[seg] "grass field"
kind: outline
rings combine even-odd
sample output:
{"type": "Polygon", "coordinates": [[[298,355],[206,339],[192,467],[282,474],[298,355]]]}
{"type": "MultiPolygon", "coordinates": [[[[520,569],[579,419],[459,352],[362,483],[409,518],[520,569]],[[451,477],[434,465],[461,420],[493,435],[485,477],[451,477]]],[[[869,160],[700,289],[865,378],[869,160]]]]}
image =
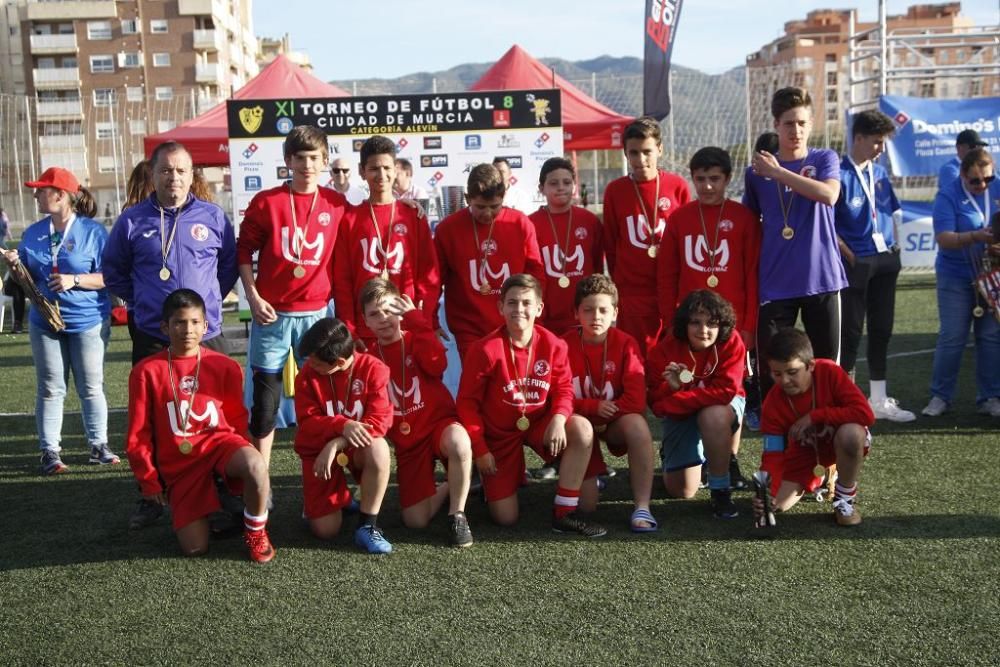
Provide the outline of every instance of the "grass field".
{"type": "MultiPolygon", "coordinates": [[[[289,430],[280,432],[272,469],[277,503],[269,529],[279,555],[263,568],[246,561],[241,538],[218,540],[206,558],[183,560],[167,523],[130,535],[124,526],[137,495],[126,465],[100,470],[88,468],[77,415],[66,417],[64,449],[71,473],[55,478],[39,477],[33,417],[0,416],[0,662],[7,664],[377,664],[382,665],[523,664],[720,665],[1000,665],[1000,511],[997,506],[1000,422],[975,414],[971,355],[967,355],[953,412],[907,425],[876,424],[874,448],[862,473],[859,506],[865,522],[854,530],[834,526],[829,505],[806,502],[780,518],[779,534],[772,540],[749,540],[749,494],[737,496],[743,515],[731,523],[713,519],[704,492],[692,501],[665,500],[659,487],[653,509],[662,529],[654,535],[633,536],[625,524],[631,507],[625,474],[614,477],[596,516],[610,528],[608,537],[595,542],[557,536],[547,529],[554,484],[537,482],[522,491],[523,522],[514,530],[491,526],[482,503],[470,501],[469,515],[477,542],[469,551],[450,550],[443,519],[423,534],[402,528],[395,489],[391,489],[381,521],[397,552],[377,559],[355,551],[346,537],[329,546],[312,539],[302,523],[299,472],[289,430]]],[[[937,324],[933,285],[927,277],[901,284],[892,354],[911,353],[890,363],[889,386],[904,406],[917,411],[925,404],[937,324]]],[[[27,337],[2,335],[0,339],[0,413],[33,412],[34,381],[27,337]]],[[[107,391],[112,408],[125,406],[129,346],[124,328],[117,328],[109,353],[107,391]]],[[[741,459],[746,472],[760,459],[760,437],[747,437],[741,459]]],[[[126,414],[111,413],[111,442],[121,453],[126,414]]]]}

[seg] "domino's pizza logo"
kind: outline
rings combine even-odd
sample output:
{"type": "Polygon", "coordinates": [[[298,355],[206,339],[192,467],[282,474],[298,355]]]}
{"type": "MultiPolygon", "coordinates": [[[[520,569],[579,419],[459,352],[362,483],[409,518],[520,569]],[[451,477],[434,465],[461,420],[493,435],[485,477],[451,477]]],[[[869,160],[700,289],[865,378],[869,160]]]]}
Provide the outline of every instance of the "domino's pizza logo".
{"type": "Polygon", "coordinates": [[[911,121],[911,117],[903,111],[901,110],[894,115],[893,119],[897,126],[901,128],[911,121]]]}
{"type": "Polygon", "coordinates": [[[396,144],[396,149],[397,153],[401,153],[405,149],[409,142],[404,136],[396,144]]]}
{"type": "Polygon", "coordinates": [[[251,143],[243,152],[242,154],[245,159],[250,159],[255,153],[259,148],[256,143],[251,143]]]}
{"type": "Polygon", "coordinates": [[[427,182],[429,187],[434,188],[443,180],[444,176],[443,172],[437,171],[433,175],[427,182]]]}
{"type": "Polygon", "coordinates": [[[547,142],[550,138],[550,136],[547,132],[543,132],[542,134],[538,136],[534,142],[534,145],[538,148],[542,148],[547,142]]]}
{"type": "Polygon", "coordinates": [[[545,360],[539,360],[534,363],[533,370],[534,374],[539,377],[544,377],[548,375],[550,371],[550,367],[549,363],[545,360]]]}

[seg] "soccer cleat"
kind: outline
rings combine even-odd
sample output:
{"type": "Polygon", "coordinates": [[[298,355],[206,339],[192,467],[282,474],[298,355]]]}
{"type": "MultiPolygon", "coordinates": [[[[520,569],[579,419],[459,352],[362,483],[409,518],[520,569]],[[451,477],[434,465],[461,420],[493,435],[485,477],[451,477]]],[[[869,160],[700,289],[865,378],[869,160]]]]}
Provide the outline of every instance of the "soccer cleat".
{"type": "Polygon", "coordinates": [[[977,413],[989,415],[993,417],[1000,417],[1000,398],[992,397],[979,404],[977,413]]]}
{"type": "Polygon", "coordinates": [[[42,474],[47,475],[52,475],[64,473],[68,471],[68,467],[62,462],[58,452],[51,449],[44,449],[41,455],[40,460],[42,474]]]}
{"type": "Polygon", "coordinates": [[[735,454],[731,454],[729,463],[730,489],[736,491],[746,491],[749,487],[747,480],[742,474],[740,469],[738,460],[735,454]]]}
{"type": "Polygon", "coordinates": [[[356,546],[370,554],[388,554],[392,552],[393,548],[391,544],[387,541],[378,527],[374,525],[364,524],[355,531],[354,540],[356,546]]]}
{"type": "Polygon", "coordinates": [[[557,468],[551,465],[546,465],[534,471],[533,477],[538,480],[548,480],[555,479],[558,474],[557,468]]]}
{"type": "Polygon", "coordinates": [[[450,527],[451,545],[460,548],[472,546],[473,542],[473,538],[466,515],[462,512],[458,512],[450,516],[450,527]]]}
{"type": "Polygon", "coordinates": [[[929,402],[922,411],[922,414],[926,416],[935,417],[942,415],[949,409],[948,403],[942,399],[933,395],[929,402]]]}
{"type": "Polygon", "coordinates": [[[253,531],[247,529],[244,533],[244,537],[248,550],[250,559],[254,562],[261,564],[269,562],[274,558],[275,550],[269,538],[265,528],[253,531]]]}
{"type": "Polygon", "coordinates": [[[729,490],[713,489],[711,492],[711,502],[714,514],[717,518],[726,519],[732,519],[738,516],[739,512],[731,497],[731,493],[729,490]]]}
{"type": "Polygon", "coordinates": [[[144,498],[140,498],[133,513],[130,515],[128,524],[129,530],[139,530],[151,525],[163,514],[164,510],[163,506],[158,503],[150,501],[144,498]]]}
{"type": "Polygon", "coordinates": [[[588,538],[604,537],[607,533],[605,528],[597,524],[587,522],[576,512],[572,512],[560,517],[554,518],[552,525],[554,531],[558,533],[575,533],[588,538]]]}
{"type": "Polygon", "coordinates": [[[102,465],[115,465],[120,463],[120,458],[111,451],[105,443],[91,448],[89,459],[89,464],[102,465]]]}
{"type": "Polygon", "coordinates": [[[756,408],[751,409],[747,409],[744,415],[744,424],[752,431],[757,433],[760,429],[760,411],[756,408]]]}
{"type": "Polygon", "coordinates": [[[869,399],[869,404],[876,418],[899,423],[913,422],[917,416],[912,412],[900,408],[896,399],[892,398],[886,398],[881,400],[869,399]]]}
{"type": "Polygon", "coordinates": [[[854,498],[850,497],[836,496],[833,502],[833,506],[835,519],[838,525],[843,526],[854,526],[860,524],[862,520],[860,513],[856,510],[854,498]]]}

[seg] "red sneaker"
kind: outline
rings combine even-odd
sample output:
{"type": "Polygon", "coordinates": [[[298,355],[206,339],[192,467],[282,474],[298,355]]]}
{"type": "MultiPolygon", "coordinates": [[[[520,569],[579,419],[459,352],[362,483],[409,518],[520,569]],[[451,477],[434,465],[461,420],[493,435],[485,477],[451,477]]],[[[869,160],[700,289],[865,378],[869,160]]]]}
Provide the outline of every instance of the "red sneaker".
{"type": "Polygon", "coordinates": [[[275,554],[275,550],[268,537],[266,529],[261,529],[254,531],[245,531],[244,536],[251,560],[257,563],[263,564],[272,560],[275,554]]]}

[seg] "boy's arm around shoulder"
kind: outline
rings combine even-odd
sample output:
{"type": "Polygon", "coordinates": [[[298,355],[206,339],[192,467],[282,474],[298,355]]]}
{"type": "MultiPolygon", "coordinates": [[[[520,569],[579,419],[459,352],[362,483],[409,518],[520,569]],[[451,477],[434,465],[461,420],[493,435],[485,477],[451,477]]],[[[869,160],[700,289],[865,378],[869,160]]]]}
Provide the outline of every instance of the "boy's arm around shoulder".
{"type": "Polygon", "coordinates": [[[126,433],[126,453],[131,468],[143,496],[152,496],[164,492],[155,466],[153,441],[155,430],[153,415],[155,409],[151,375],[147,375],[148,364],[140,364],[131,370],[128,383],[129,389],[128,422],[126,433]]]}

